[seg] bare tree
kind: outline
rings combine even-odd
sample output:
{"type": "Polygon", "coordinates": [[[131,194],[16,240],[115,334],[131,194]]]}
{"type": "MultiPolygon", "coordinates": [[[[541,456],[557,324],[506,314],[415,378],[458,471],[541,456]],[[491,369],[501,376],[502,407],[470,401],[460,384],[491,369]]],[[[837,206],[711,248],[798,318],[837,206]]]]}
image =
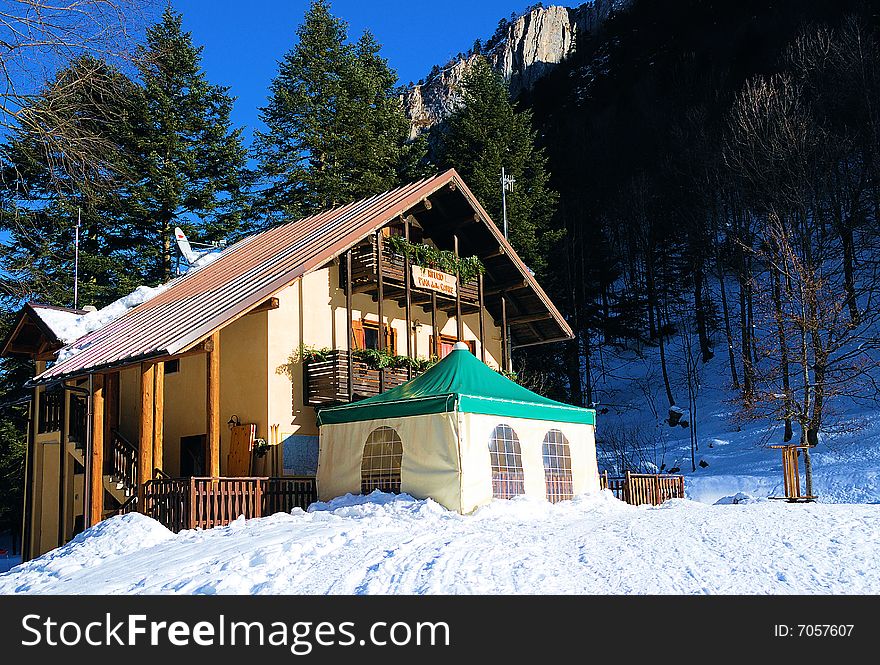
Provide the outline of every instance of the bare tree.
{"type": "Polygon", "coordinates": [[[70,105],[75,104],[88,79],[95,78],[90,87],[100,88],[104,61],[121,67],[134,56],[138,32],[152,4],[151,0],[4,0],[0,6],[0,128],[30,135],[44,144],[48,154],[64,155],[64,165],[73,177],[83,178],[86,172],[94,172],[94,168],[111,148],[101,135],[83,130],[89,124],[71,122],[70,105]],[[83,63],[90,60],[95,66],[75,68],[80,78],[72,81],[70,75],[59,77],[58,73],[76,61],[83,63]],[[36,98],[53,99],[51,104],[35,103],[36,98]]]}
{"type": "MultiPolygon", "coordinates": [[[[742,214],[757,220],[758,242],[745,248],[763,274],[754,280],[758,292],[755,330],[765,332],[765,338],[757,341],[754,362],[755,398],[744,406],[756,418],[771,417],[786,424],[785,440],[792,437],[791,422],[799,426],[801,444],[817,446],[820,432],[828,430],[829,404],[843,397],[859,400],[878,398],[880,312],[876,302],[880,280],[877,255],[878,233],[863,221],[872,216],[871,175],[875,145],[871,134],[852,127],[853,108],[863,108],[866,120],[878,98],[874,74],[878,65],[877,48],[868,48],[851,24],[842,38],[825,28],[806,33],[792,45],[788,55],[789,73],[749,81],[732,108],[725,157],[731,172],[738,180],[747,207],[742,214]],[[849,81],[855,88],[829,92],[837,80],[849,81]]],[[[808,494],[812,494],[812,469],[808,449],[804,454],[808,494]]]]}

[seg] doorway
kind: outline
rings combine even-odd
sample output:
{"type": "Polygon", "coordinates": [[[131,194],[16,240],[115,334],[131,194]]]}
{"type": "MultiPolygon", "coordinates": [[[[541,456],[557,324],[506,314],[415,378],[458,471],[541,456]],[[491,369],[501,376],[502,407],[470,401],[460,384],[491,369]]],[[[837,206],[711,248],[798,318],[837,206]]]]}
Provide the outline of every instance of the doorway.
{"type": "Polygon", "coordinates": [[[181,437],[180,444],[180,476],[185,478],[188,477],[204,477],[206,465],[206,435],[198,435],[181,437]]]}

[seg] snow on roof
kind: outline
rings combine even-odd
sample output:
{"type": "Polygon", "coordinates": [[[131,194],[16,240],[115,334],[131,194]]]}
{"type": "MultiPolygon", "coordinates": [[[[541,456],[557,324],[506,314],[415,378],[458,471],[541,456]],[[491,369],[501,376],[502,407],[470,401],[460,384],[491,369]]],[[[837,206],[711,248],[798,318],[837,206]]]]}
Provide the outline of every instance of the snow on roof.
{"type": "Polygon", "coordinates": [[[52,329],[60,339],[69,345],[60,350],[57,358],[58,362],[66,360],[85,348],[88,344],[80,346],[71,343],[117,319],[135,307],[151,299],[168,288],[168,284],[162,284],[155,287],[150,287],[142,285],[127,295],[111,303],[100,310],[92,311],[82,315],[64,320],[60,316],[57,323],[58,327],[52,329]]]}
{"type": "Polygon", "coordinates": [[[59,340],[67,344],[75,340],[75,338],[70,337],[71,331],[76,325],[80,318],[85,315],[81,312],[33,303],[32,308],[37,315],[46,326],[54,333],[59,340]]]}

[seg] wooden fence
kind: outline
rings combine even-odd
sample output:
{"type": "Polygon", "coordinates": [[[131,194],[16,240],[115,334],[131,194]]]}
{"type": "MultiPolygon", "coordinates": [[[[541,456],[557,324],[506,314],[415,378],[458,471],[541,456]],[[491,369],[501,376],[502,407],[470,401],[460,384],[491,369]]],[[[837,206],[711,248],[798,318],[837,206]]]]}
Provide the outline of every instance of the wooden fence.
{"type": "Polygon", "coordinates": [[[612,491],[615,497],[632,505],[650,504],[659,505],[672,498],[685,498],[684,476],[678,475],[650,474],[639,474],[627,472],[621,477],[610,477],[607,471],[600,475],[600,489],[608,489],[612,491]]]}
{"type": "Polygon", "coordinates": [[[144,513],[155,519],[174,532],[186,529],[201,528],[205,529],[228,524],[240,516],[251,518],[266,516],[278,512],[288,512],[296,507],[306,508],[316,500],[315,477],[293,477],[275,478],[257,477],[225,478],[191,478],[185,479],[161,478],[148,481],[144,487],[145,508],[144,513]]]}

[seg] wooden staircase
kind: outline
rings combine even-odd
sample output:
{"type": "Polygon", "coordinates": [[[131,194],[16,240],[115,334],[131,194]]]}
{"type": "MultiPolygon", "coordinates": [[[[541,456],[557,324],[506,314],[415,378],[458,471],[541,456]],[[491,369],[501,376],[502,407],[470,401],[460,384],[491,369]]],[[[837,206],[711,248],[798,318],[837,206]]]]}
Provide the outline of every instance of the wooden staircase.
{"type": "Polygon", "coordinates": [[[137,499],[138,473],[138,452],[135,446],[114,429],[111,433],[103,483],[105,490],[119,504],[119,508],[106,510],[105,514],[110,515],[121,514],[132,511],[137,499]]]}

